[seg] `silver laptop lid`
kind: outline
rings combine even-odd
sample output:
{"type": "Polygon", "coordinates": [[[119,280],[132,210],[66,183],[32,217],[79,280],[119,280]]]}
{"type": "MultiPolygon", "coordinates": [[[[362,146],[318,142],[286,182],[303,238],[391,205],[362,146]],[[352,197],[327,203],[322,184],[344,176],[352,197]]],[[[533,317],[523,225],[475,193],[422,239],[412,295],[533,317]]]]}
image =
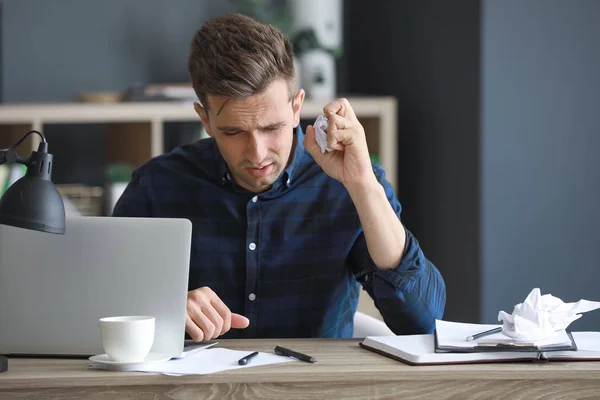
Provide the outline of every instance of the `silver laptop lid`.
{"type": "Polygon", "coordinates": [[[183,351],[191,239],[191,221],[183,219],[89,217],[67,217],[67,231],[65,235],[56,235],[0,225],[0,354],[92,355],[103,353],[98,319],[102,317],[124,315],[151,315],[156,317],[156,331],[152,352],[178,355],[183,351]]]}

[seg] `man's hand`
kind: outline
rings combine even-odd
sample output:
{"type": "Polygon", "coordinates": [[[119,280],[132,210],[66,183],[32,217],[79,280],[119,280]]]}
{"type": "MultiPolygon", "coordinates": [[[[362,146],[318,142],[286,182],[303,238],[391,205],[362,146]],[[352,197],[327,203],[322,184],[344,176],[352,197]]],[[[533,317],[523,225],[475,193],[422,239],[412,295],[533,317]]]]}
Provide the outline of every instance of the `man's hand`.
{"type": "Polygon", "coordinates": [[[335,151],[322,153],[315,137],[314,127],[309,125],[303,143],[305,147],[327,175],[341,182],[347,190],[357,210],[366,240],[369,253],[376,266],[382,269],[391,269],[397,267],[402,259],[406,241],[406,233],[398,217],[390,204],[384,189],[375,176],[370,159],[364,129],[358,120],[348,100],[342,98],[327,105],[323,110],[328,120],[327,145],[335,151]]]}
{"type": "Polygon", "coordinates": [[[186,320],[186,331],[195,342],[214,339],[230,330],[230,328],[241,329],[248,327],[249,321],[246,317],[231,312],[221,299],[217,296],[213,290],[208,287],[204,287],[188,292],[186,320]]]}
{"type": "Polygon", "coordinates": [[[371,164],[364,129],[358,120],[350,104],[347,99],[342,98],[328,104],[323,109],[325,116],[328,120],[327,145],[335,151],[322,153],[316,141],[314,127],[309,124],[303,144],[326,174],[339,181],[347,187],[367,184],[376,180],[371,164]]]}

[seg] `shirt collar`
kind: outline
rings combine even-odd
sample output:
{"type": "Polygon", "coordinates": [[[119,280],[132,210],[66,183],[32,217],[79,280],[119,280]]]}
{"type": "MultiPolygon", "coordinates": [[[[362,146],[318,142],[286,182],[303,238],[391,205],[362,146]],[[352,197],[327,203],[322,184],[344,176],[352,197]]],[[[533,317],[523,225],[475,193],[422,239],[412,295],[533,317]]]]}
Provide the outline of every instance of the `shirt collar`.
{"type": "Polygon", "coordinates": [[[214,141],[214,152],[215,160],[217,167],[217,175],[220,180],[221,184],[224,185],[231,181],[232,177],[230,173],[227,165],[219,150],[217,145],[213,138],[210,139],[214,141]]]}
{"type": "MultiPolygon", "coordinates": [[[[277,188],[284,184],[288,187],[290,187],[295,177],[294,177],[293,173],[298,171],[298,166],[302,157],[302,155],[305,151],[303,144],[304,134],[300,124],[295,129],[294,135],[295,147],[293,154],[291,156],[291,160],[282,173],[274,183],[273,185],[273,189],[277,188]]],[[[217,166],[217,173],[222,185],[233,182],[233,178],[230,173],[227,164],[223,158],[215,141],[215,154],[217,166]]]]}
{"type": "Polygon", "coordinates": [[[290,156],[292,157],[291,161],[282,174],[279,179],[284,178],[286,186],[290,187],[291,184],[295,177],[293,173],[298,171],[298,167],[301,161],[302,155],[305,151],[303,144],[304,133],[299,123],[295,130],[294,138],[296,142],[294,153],[290,156]]]}

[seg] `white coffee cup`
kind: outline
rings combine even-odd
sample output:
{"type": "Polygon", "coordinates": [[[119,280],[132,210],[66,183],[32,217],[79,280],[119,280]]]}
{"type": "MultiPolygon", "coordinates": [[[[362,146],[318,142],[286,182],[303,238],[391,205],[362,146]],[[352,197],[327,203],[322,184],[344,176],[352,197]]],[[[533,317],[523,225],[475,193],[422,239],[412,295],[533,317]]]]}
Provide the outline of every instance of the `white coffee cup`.
{"type": "Polygon", "coordinates": [[[151,316],[119,316],[115,317],[108,317],[99,319],[100,325],[102,345],[104,350],[111,360],[118,362],[142,362],[149,353],[154,341],[155,329],[155,318],[151,316]]]}

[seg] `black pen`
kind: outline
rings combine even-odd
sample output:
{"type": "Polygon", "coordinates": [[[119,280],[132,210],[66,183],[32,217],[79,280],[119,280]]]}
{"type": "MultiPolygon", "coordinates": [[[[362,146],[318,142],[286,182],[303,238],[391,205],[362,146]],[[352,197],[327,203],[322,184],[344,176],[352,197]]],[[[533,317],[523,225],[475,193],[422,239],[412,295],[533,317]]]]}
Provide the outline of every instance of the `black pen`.
{"type": "Polygon", "coordinates": [[[256,351],[240,359],[238,362],[239,365],[245,365],[249,363],[251,359],[257,355],[258,355],[258,352],[256,351]]]}
{"type": "Polygon", "coordinates": [[[472,341],[478,339],[482,337],[501,332],[503,328],[502,327],[498,327],[496,328],[469,336],[466,339],[466,341],[472,341]]]}
{"type": "Polygon", "coordinates": [[[280,346],[276,346],[274,350],[276,354],[284,356],[293,357],[298,359],[302,361],[313,363],[318,362],[315,358],[308,355],[291,350],[280,346]]]}

